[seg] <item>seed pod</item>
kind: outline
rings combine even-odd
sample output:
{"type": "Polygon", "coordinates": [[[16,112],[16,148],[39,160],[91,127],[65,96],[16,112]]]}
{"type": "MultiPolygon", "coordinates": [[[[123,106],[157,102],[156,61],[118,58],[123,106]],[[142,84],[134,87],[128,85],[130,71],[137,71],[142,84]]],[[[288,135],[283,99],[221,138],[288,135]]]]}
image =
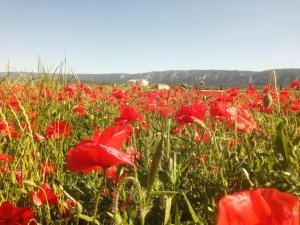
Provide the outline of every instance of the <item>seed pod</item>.
{"type": "Polygon", "coordinates": [[[194,120],[195,124],[199,125],[198,126],[202,128],[206,128],[205,124],[203,124],[205,123],[200,120],[193,117],[192,117],[194,120]]]}
{"type": "Polygon", "coordinates": [[[272,105],[273,101],[271,94],[269,92],[264,96],[263,100],[263,103],[266,108],[268,108],[272,105]]]}

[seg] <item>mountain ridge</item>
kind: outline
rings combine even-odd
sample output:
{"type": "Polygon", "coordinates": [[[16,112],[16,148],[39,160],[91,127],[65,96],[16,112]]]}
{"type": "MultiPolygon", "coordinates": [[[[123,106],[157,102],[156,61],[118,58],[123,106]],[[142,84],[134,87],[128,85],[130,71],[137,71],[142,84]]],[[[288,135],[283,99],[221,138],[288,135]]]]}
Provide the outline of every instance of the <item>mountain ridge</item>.
{"type": "MultiPolygon", "coordinates": [[[[155,71],[131,74],[124,73],[104,74],[95,75],[91,74],[78,74],[80,80],[90,81],[94,81],[106,83],[124,83],[130,79],[145,79],[152,83],[180,84],[183,83],[192,84],[196,84],[203,81],[205,85],[212,86],[222,86],[227,87],[231,86],[244,87],[248,85],[249,83],[258,86],[262,86],[268,83],[269,75],[271,70],[258,71],[242,70],[169,70],[165,71],[155,71]]],[[[288,85],[292,80],[300,79],[300,69],[296,68],[289,69],[276,69],[277,80],[278,84],[284,85],[288,85]]]]}
{"type": "MultiPolygon", "coordinates": [[[[194,84],[203,83],[208,86],[219,86],[228,87],[233,86],[240,87],[244,87],[250,84],[261,86],[268,84],[269,75],[272,70],[257,71],[243,70],[222,70],[213,69],[209,70],[176,70],[154,71],[138,73],[118,73],[98,74],[82,73],[75,75],[82,81],[86,81],[102,83],[125,83],[131,79],[145,79],[152,83],[180,84],[184,83],[189,84],[194,84]]],[[[275,69],[277,78],[277,83],[284,86],[289,84],[292,80],[300,79],[300,68],[291,68],[289,69],[275,69]]],[[[25,76],[33,78],[39,77],[37,73],[24,72],[25,76]]],[[[12,71],[9,76],[14,79],[19,75],[12,71]]],[[[6,73],[0,73],[3,77],[6,73]]]]}

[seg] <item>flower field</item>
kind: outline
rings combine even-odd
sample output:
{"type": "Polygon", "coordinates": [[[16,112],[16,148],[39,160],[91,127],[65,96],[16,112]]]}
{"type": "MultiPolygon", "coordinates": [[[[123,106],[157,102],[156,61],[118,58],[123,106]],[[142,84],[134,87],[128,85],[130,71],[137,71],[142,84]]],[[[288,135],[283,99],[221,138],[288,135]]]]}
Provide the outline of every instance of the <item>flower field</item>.
{"type": "Polygon", "coordinates": [[[290,86],[279,90],[274,83],[258,89],[250,85],[244,90],[233,88],[223,91],[210,91],[191,89],[173,88],[169,90],[160,90],[136,86],[114,86],[71,82],[58,78],[44,77],[33,81],[3,80],[0,85],[0,225],[29,224],[130,224],[144,225],[149,224],[177,225],[181,224],[256,225],[299,225],[300,173],[300,103],[299,80],[293,81],[290,86]]]}

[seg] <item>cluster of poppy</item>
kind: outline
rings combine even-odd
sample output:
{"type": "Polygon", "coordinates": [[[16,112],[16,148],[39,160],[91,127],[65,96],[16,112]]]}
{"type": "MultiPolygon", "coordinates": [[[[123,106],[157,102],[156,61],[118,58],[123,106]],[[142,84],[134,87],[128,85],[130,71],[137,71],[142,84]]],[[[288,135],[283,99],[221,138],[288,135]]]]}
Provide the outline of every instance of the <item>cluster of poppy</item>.
{"type": "MultiPolygon", "coordinates": [[[[255,124],[248,114],[249,110],[268,113],[272,113],[273,107],[267,104],[265,100],[276,101],[278,97],[282,108],[286,111],[296,111],[300,110],[300,101],[291,90],[299,88],[299,80],[296,80],[291,83],[291,89],[284,89],[280,91],[278,96],[273,86],[265,86],[262,93],[258,92],[254,86],[249,85],[245,92],[241,92],[236,88],[232,88],[225,92],[194,90],[183,90],[178,88],[169,90],[151,90],[146,92],[134,85],[129,92],[115,87],[111,92],[106,93],[103,86],[98,86],[95,90],[85,84],[68,84],[64,86],[62,90],[53,91],[50,89],[41,85],[39,91],[18,85],[14,86],[12,90],[14,96],[7,96],[3,88],[1,95],[5,96],[6,101],[1,101],[0,104],[3,108],[11,109],[18,113],[21,109],[21,103],[24,102],[24,95],[20,95],[25,92],[29,99],[30,105],[41,105],[40,98],[52,99],[61,102],[79,98],[81,101],[72,108],[73,112],[80,116],[89,114],[88,109],[85,105],[84,99],[99,100],[103,102],[109,102],[114,106],[120,106],[120,117],[115,120],[119,123],[126,123],[137,119],[140,123],[144,122],[140,113],[132,106],[127,106],[134,100],[136,106],[143,112],[159,113],[162,117],[172,117],[174,116],[179,125],[190,123],[195,119],[204,120],[206,111],[210,111],[211,117],[219,120],[226,119],[228,127],[234,127],[239,130],[250,132],[255,128],[255,124]],[[205,102],[200,102],[198,98],[205,98],[205,102]],[[180,110],[176,110],[179,106],[180,110]]],[[[15,138],[19,136],[19,131],[15,129],[13,121],[0,120],[0,132],[5,136],[9,135],[15,138]]],[[[56,129],[66,129],[64,136],[72,129],[68,126],[64,127],[63,123],[58,124],[57,121],[50,121],[49,126],[45,134],[50,138],[56,138],[51,132],[56,129]]],[[[36,128],[34,122],[38,116],[33,109],[27,111],[33,131],[36,128]]],[[[23,128],[27,128],[28,124],[24,124],[23,128]]]]}
{"type": "MultiPolygon", "coordinates": [[[[299,199],[292,195],[287,193],[281,192],[276,189],[270,188],[260,188],[255,190],[247,190],[223,197],[219,202],[218,210],[219,209],[217,225],[278,225],[299,225],[299,199]]],[[[0,224],[7,225],[30,225],[37,224],[32,210],[30,207],[16,207],[6,200],[0,207],[0,224]]],[[[48,184],[42,184],[37,194],[33,193],[32,196],[34,204],[38,206],[43,204],[58,205],[58,196],[54,194],[48,184]]],[[[68,204],[73,207],[74,202],[68,204]]]]}
{"type": "MultiPolygon", "coordinates": [[[[21,207],[15,206],[8,201],[1,203],[0,210],[0,225],[32,225],[37,224],[33,209],[30,207],[21,207]]],[[[60,194],[55,194],[49,184],[43,182],[39,187],[37,192],[30,192],[30,194],[32,201],[35,206],[39,207],[43,205],[54,206],[58,209],[61,207],[60,198],[60,194]]],[[[63,215],[67,218],[65,219],[69,219],[73,216],[70,213],[69,208],[74,207],[74,202],[70,199],[66,200],[67,207],[63,207],[63,215]]]]}
{"type": "MultiPolygon", "coordinates": [[[[262,93],[258,93],[254,86],[249,86],[244,94],[234,87],[223,93],[211,91],[173,89],[168,91],[151,90],[146,92],[134,86],[129,92],[115,87],[108,95],[103,94],[104,88],[100,86],[94,89],[84,84],[66,84],[62,90],[55,92],[46,87],[42,87],[39,95],[33,91],[29,96],[31,101],[40,104],[37,95],[44,99],[54,99],[61,101],[72,99],[81,93],[91,99],[100,99],[119,107],[119,117],[115,118],[115,124],[102,130],[95,130],[91,139],[83,139],[68,151],[66,161],[67,169],[72,172],[87,174],[93,171],[98,171],[115,183],[123,182],[117,173],[120,165],[136,169],[138,160],[141,160],[142,156],[134,147],[127,147],[123,152],[122,147],[129,141],[134,130],[134,122],[145,128],[147,122],[143,115],[147,113],[158,114],[163,117],[174,118],[180,131],[184,126],[196,123],[205,125],[206,121],[210,119],[211,129],[215,129],[216,124],[223,123],[229,128],[242,132],[250,133],[258,129],[258,125],[251,115],[251,111],[263,113],[272,113],[272,105],[265,102],[266,96],[270,96],[271,101],[277,101],[277,97],[282,108],[287,112],[300,110],[300,100],[292,91],[287,89],[281,90],[278,97],[275,89],[269,86],[265,87],[262,93]],[[135,100],[135,106],[129,105],[135,100]],[[182,98],[175,98],[178,94],[182,98]],[[202,100],[198,101],[201,95],[202,100]]],[[[219,208],[218,225],[259,225],[297,225],[299,221],[299,201],[295,196],[272,189],[257,189],[244,191],[223,197],[219,202],[219,208]]],[[[29,124],[33,132],[34,141],[45,142],[47,137],[51,141],[69,136],[73,128],[67,120],[58,120],[50,121],[44,131],[44,136],[36,131],[34,123],[37,117],[33,110],[28,110],[29,123],[21,129],[26,129],[29,124]]],[[[0,207],[0,224],[36,224],[32,207],[16,207],[6,200],[0,207]]],[[[30,192],[30,196],[35,206],[47,205],[60,206],[60,196],[54,192],[48,183],[42,183],[37,192],[30,192]]],[[[6,138],[19,138],[19,131],[14,127],[14,122],[3,119],[0,122],[0,134],[6,138]]],[[[0,154],[0,173],[11,173],[9,165],[13,160],[14,156],[10,154],[0,154]]],[[[8,107],[17,112],[21,110],[22,96],[18,97],[10,97],[7,102],[0,103],[2,108],[8,107]]],[[[54,175],[55,165],[51,162],[41,162],[40,168],[43,175],[54,175]]],[[[83,103],[79,103],[72,108],[73,112],[80,116],[89,114],[83,103]]],[[[194,141],[206,143],[210,141],[210,135],[205,131],[200,134],[200,130],[194,141]]],[[[22,186],[22,171],[16,169],[15,173],[18,186],[22,186]]],[[[12,90],[14,96],[23,89],[29,88],[17,86],[12,90]]],[[[292,89],[298,89],[300,81],[294,81],[290,84],[292,89]]],[[[233,139],[229,143],[238,144],[239,140],[233,139]]]]}

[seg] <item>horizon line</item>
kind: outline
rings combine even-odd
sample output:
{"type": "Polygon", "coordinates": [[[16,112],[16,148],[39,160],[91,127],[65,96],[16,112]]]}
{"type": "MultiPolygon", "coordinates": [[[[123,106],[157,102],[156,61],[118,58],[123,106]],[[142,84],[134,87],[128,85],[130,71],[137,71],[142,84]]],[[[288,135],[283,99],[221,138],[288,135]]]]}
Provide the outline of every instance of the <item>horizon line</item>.
{"type": "MultiPolygon", "coordinates": [[[[131,73],[125,72],[113,72],[103,73],[91,72],[93,73],[87,72],[77,72],[79,73],[70,72],[67,74],[73,74],[92,75],[100,75],[119,74],[126,74],[131,75],[136,74],[155,73],[160,72],[179,71],[231,71],[250,72],[262,72],[274,70],[300,70],[300,66],[299,68],[295,67],[288,67],[284,68],[276,68],[260,70],[251,70],[231,69],[173,69],[159,70],[155,70],[140,72],[131,73]]],[[[37,71],[24,71],[10,70],[8,71],[0,71],[1,75],[3,73],[40,73],[37,71]]],[[[49,73],[51,73],[59,71],[60,70],[55,70],[51,72],[50,70],[46,72],[49,73]]]]}

